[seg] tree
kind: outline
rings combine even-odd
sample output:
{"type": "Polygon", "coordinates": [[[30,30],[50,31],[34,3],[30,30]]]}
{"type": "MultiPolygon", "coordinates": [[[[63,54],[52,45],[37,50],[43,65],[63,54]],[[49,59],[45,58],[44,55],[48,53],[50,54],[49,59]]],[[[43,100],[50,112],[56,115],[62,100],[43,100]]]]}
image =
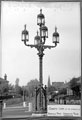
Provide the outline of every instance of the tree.
{"type": "Polygon", "coordinates": [[[15,82],[15,90],[16,94],[21,95],[22,93],[22,89],[19,85],[19,81],[20,81],[18,77],[15,82]]]}
{"type": "Polygon", "coordinates": [[[65,88],[61,88],[63,89],[60,89],[58,94],[65,94],[63,95],[67,94],[67,89],[65,88]]]}
{"type": "Polygon", "coordinates": [[[30,80],[32,81],[28,82],[26,87],[27,87],[28,92],[29,96],[33,97],[35,92],[35,88],[39,86],[39,81],[37,79],[33,79],[35,80],[30,80]]]}
{"type": "Polygon", "coordinates": [[[70,81],[70,87],[73,91],[73,94],[80,97],[80,95],[81,83],[77,81],[81,80],[80,79],[80,77],[76,78],[72,78],[70,81]]]}
{"type": "Polygon", "coordinates": [[[3,83],[1,84],[0,85],[0,93],[3,94],[8,92],[9,88],[8,83],[3,83]]]}
{"type": "Polygon", "coordinates": [[[14,85],[10,84],[7,86],[9,86],[9,90],[12,91],[14,91],[14,85]]]}
{"type": "Polygon", "coordinates": [[[19,78],[17,78],[15,82],[15,86],[19,86],[19,78]]]}
{"type": "Polygon", "coordinates": [[[48,93],[51,94],[55,91],[56,91],[56,88],[54,86],[50,86],[49,88],[48,86],[48,93]]]}
{"type": "Polygon", "coordinates": [[[2,100],[12,98],[13,94],[11,92],[12,88],[11,90],[12,87],[10,86],[12,85],[7,82],[3,82],[5,83],[1,83],[0,86],[0,99],[4,99],[2,100]]]}

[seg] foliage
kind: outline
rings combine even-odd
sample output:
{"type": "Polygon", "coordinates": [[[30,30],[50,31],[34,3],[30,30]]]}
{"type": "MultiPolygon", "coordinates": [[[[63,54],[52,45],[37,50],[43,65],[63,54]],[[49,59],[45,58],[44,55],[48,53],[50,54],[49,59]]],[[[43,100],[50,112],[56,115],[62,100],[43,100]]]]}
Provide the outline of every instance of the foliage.
{"type": "Polygon", "coordinates": [[[10,84],[8,82],[4,82],[3,84],[3,81],[0,85],[0,99],[4,99],[2,100],[7,99],[9,99],[13,97],[13,95],[11,91],[15,90],[14,89],[14,87],[10,84]]]}
{"type": "Polygon", "coordinates": [[[39,86],[39,81],[37,79],[33,79],[35,80],[32,80],[29,82],[28,83],[26,87],[26,88],[28,92],[29,97],[33,97],[35,93],[35,88],[39,86]]]}
{"type": "Polygon", "coordinates": [[[67,94],[67,89],[65,88],[61,88],[63,89],[60,89],[58,94],[65,94],[63,95],[67,94]]]}
{"type": "Polygon", "coordinates": [[[19,95],[19,94],[22,95],[22,88],[19,86],[15,86],[15,93],[19,95]]]}
{"type": "Polygon", "coordinates": [[[18,77],[15,82],[15,86],[14,91],[19,97],[20,94],[21,96],[23,91],[21,86],[19,86],[19,81],[20,81],[18,77]]]}
{"type": "Polygon", "coordinates": [[[81,87],[81,86],[80,82],[78,82],[80,78],[80,77],[76,78],[72,78],[70,81],[70,87],[73,91],[73,94],[80,97],[81,93],[80,94],[81,89],[80,91],[81,87]]]}
{"type": "Polygon", "coordinates": [[[19,81],[20,81],[18,77],[15,82],[15,86],[19,86],[19,81]]]}
{"type": "Polygon", "coordinates": [[[56,88],[54,86],[50,86],[49,88],[48,86],[48,93],[51,94],[55,91],[56,91],[56,88]]]}
{"type": "Polygon", "coordinates": [[[9,87],[7,83],[3,83],[1,84],[0,85],[0,94],[4,94],[4,93],[8,92],[9,88],[9,87]]]}

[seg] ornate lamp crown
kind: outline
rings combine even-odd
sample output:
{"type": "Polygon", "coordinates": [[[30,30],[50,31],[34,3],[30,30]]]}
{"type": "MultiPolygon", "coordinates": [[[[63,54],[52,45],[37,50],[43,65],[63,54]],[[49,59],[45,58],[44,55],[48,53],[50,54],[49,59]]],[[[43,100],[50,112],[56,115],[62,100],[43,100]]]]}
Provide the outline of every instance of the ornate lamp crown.
{"type": "Polygon", "coordinates": [[[34,44],[40,44],[40,35],[39,37],[38,32],[37,30],[37,34],[34,39],[34,44]]]}
{"type": "Polygon", "coordinates": [[[45,18],[43,14],[42,13],[42,9],[40,9],[40,14],[37,15],[37,25],[42,26],[40,25],[44,25],[45,18]]]}

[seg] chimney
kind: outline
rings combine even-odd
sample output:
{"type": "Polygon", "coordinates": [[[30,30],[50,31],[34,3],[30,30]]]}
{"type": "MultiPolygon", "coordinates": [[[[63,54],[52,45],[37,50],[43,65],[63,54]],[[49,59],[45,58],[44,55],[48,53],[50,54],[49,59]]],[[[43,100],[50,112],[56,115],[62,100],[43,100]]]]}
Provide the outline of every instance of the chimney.
{"type": "Polygon", "coordinates": [[[7,80],[7,75],[5,73],[4,78],[4,80],[7,80]]]}

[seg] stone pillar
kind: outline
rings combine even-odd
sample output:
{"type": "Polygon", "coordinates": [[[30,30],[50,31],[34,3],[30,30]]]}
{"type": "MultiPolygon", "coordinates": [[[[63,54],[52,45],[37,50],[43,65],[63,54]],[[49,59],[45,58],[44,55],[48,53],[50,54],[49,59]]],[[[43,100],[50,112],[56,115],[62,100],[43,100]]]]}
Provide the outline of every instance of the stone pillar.
{"type": "Polygon", "coordinates": [[[32,103],[28,103],[29,112],[33,111],[32,110],[32,103]]]}
{"type": "Polygon", "coordinates": [[[23,107],[26,107],[26,102],[23,102],[23,107]]]}
{"type": "Polygon", "coordinates": [[[6,107],[6,103],[4,103],[3,106],[4,110],[6,107]]]}

